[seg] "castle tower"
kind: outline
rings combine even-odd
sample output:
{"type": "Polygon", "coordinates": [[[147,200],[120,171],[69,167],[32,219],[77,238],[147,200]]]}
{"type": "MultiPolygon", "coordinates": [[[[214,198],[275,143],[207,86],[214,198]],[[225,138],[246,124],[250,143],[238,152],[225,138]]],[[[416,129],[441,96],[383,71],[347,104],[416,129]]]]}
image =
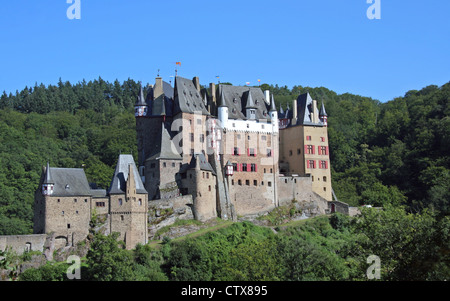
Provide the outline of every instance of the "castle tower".
{"type": "Polygon", "coordinates": [[[283,167],[280,171],[281,174],[289,175],[310,176],[312,181],[312,190],[328,201],[332,201],[332,194],[330,164],[328,137],[325,108],[323,104],[319,114],[317,107],[317,101],[312,99],[309,93],[301,94],[294,102],[293,107],[294,109],[290,125],[280,131],[280,161],[283,167]]]}
{"type": "Polygon", "coordinates": [[[120,233],[119,239],[124,241],[127,249],[133,249],[139,243],[146,244],[148,240],[148,229],[147,231],[148,220],[147,216],[148,210],[148,200],[147,193],[140,178],[132,155],[120,155],[117,164],[113,178],[108,192],[110,201],[110,233],[116,232],[120,233]]]}

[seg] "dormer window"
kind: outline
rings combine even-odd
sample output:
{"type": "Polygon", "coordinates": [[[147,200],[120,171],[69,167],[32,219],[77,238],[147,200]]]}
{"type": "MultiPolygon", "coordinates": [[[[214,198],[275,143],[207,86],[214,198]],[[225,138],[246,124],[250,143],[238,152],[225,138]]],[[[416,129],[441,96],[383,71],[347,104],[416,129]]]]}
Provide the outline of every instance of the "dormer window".
{"type": "Polygon", "coordinates": [[[67,190],[71,189],[70,188],[69,184],[66,184],[65,189],[67,190]]]}

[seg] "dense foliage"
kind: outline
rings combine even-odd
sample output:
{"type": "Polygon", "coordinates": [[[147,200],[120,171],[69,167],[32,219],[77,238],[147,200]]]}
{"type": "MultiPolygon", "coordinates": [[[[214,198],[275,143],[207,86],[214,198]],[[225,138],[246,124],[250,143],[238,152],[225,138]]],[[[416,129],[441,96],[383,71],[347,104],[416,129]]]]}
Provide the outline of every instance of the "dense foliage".
{"type": "MultiPolygon", "coordinates": [[[[333,187],[339,199],[354,206],[365,204],[383,206],[384,210],[364,209],[361,217],[351,218],[338,214],[314,219],[300,226],[280,229],[276,235],[270,229],[257,227],[249,223],[237,223],[227,228],[196,238],[176,243],[165,241],[160,249],[152,249],[149,245],[139,246],[133,251],[124,251],[114,236],[95,235],[82,268],[82,280],[367,280],[367,258],[371,255],[380,256],[382,280],[449,280],[448,258],[450,227],[449,217],[450,181],[449,165],[450,123],[449,111],[450,87],[449,83],[441,87],[430,86],[418,91],[414,90],[384,104],[370,98],[347,94],[339,95],[325,88],[260,86],[273,92],[278,106],[284,107],[300,94],[308,91],[316,99],[325,103],[329,118],[329,134],[333,187]]],[[[32,231],[33,200],[43,165],[48,159],[53,166],[84,167],[89,181],[107,189],[119,152],[131,153],[136,157],[135,123],[132,111],[139,85],[132,80],[110,83],[100,79],[74,84],[60,81],[56,86],[36,85],[8,95],[4,92],[0,98],[0,234],[26,234],[32,231]]],[[[30,269],[21,275],[21,280],[66,280],[67,263],[50,263],[38,269],[30,269]]]]}
{"type": "Polygon", "coordinates": [[[137,159],[136,133],[134,116],[132,112],[139,85],[130,80],[120,85],[116,81],[113,86],[101,80],[73,85],[69,83],[61,83],[57,86],[27,88],[14,96],[3,94],[0,101],[0,235],[28,234],[32,232],[32,224],[34,193],[37,188],[43,165],[48,161],[55,167],[84,168],[89,181],[104,189],[108,188],[119,153],[132,153],[137,159]]]}
{"type": "MultiPolygon", "coordinates": [[[[448,280],[450,276],[450,267],[448,259],[450,220],[446,218],[439,220],[429,212],[418,214],[407,213],[403,208],[389,206],[382,210],[368,208],[364,209],[360,217],[353,218],[337,213],[330,217],[322,216],[306,221],[301,225],[282,228],[275,234],[271,229],[257,226],[249,222],[235,223],[228,227],[201,236],[180,241],[164,241],[160,249],[139,245],[135,250],[127,251],[121,248],[114,235],[106,236],[96,234],[81,272],[81,280],[114,281],[126,280],[175,281],[340,281],[345,280],[366,281],[371,273],[371,262],[367,259],[373,255],[378,256],[380,265],[380,280],[448,280]]],[[[65,280],[65,270],[59,265],[48,265],[41,268],[28,270],[20,276],[20,280],[65,280]]]]}

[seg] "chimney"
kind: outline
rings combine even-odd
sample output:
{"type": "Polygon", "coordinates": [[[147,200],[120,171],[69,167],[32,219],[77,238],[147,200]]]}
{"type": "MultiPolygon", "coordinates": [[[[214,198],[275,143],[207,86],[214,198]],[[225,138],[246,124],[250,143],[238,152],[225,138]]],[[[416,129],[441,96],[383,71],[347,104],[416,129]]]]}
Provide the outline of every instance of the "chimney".
{"type": "Polygon", "coordinates": [[[214,116],[217,114],[217,109],[216,111],[217,106],[216,93],[216,87],[214,83],[210,83],[210,107],[209,105],[210,110],[210,114],[214,116]]]}
{"type": "Polygon", "coordinates": [[[155,82],[155,84],[153,92],[153,99],[156,99],[163,94],[163,82],[161,77],[156,77],[155,82]]]}
{"type": "Polygon", "coordinates": [[[201,88],[200,86],[199,77],[194,77],[193,80],[194,85],[196,88],[199,93],[201,88]]]}
{"type": "Polygon", "coordinates": [[[317,100],[313,100],[312,105],[313,103],[313,109],[311,121],[314,123],[318,123],[319,122],[318,119],[318,113],[317,104],[317,100]]]}
{"type": "Polygon", "coordinates": [[[292,110],[293,112],[292,125],[296,125],[297,123],[297,112],[298,114],[297,107],[297,101],[295,98],[293,101],[292,110]]]}

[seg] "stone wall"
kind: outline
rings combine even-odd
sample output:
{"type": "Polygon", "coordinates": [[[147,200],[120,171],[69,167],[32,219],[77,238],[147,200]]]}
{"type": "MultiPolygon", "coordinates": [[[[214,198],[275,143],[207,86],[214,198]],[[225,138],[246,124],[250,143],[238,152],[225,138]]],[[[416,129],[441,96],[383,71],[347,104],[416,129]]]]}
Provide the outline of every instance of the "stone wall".
{"type": "Polygon", "coordinates": [[[310,176],[306,176],[302,177],[298,176],[291,176],[289,177],[283,176],[278,177],[278,197],[280,206],[290,204],[293,200],[302,205],[306,215],[311,216],[322,214],[327,214],[329,207],[328,201],[316,193],[312,189],[312,180],[310,176]]]}
{"type": "Polygon", "coordinates": [[[4,236],[0,236],[0,250],[4,251],[8,247],[15,252],[20,255],[27,251],[44,251],[44,246],[46,242],[47,236],[46,234],[33,234],[31,235],[18,235],[4,236]]]}

